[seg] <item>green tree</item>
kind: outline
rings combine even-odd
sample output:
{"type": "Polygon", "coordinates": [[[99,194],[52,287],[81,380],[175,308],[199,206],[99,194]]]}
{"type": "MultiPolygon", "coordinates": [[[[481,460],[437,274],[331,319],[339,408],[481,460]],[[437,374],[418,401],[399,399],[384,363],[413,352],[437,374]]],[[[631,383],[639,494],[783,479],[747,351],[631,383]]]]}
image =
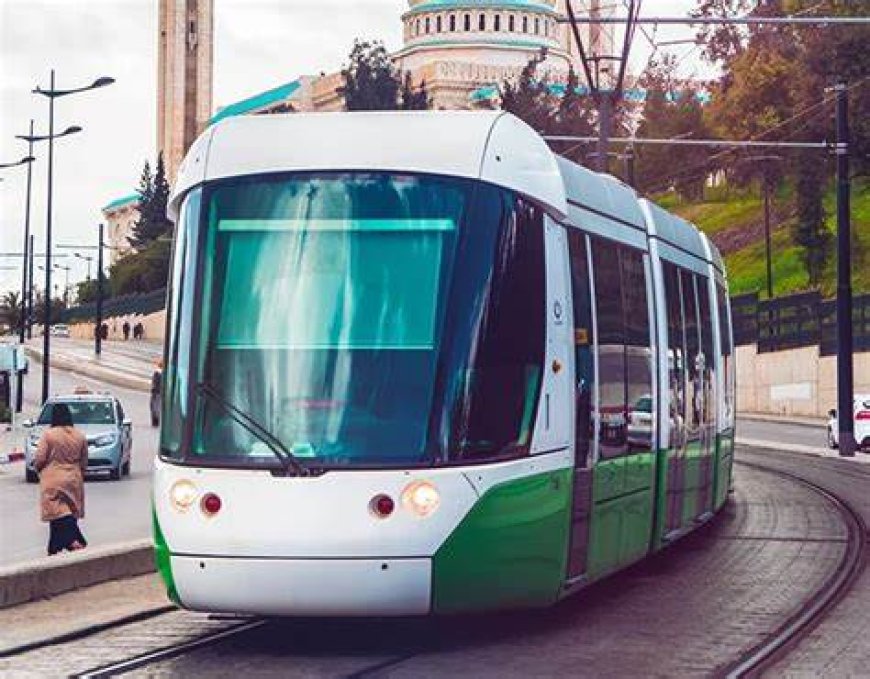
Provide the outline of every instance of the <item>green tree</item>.
{"type": "MultiPolygon", "coordinates": [[[[709,136],[704,118],[705,114],[696,89],[678,81],[675,76],[676,62],[672,56],[651,62],[641,78],[640,85],[647,93],[637,133],[641,138],[665,138],[688,137],[701,138],[709,136]]],[[[712,168],[708,165],[709,151],[705,147],[685,146],[642,145],[637,151],[636,171],[637,183],[642,190],[656,192],[672,188],[685,198],[694,199],[702,197],[705,182],[712,168]]]]}
{"type": "Polygon", "coordinates": [[[141,250],[130,254],[120,259],[110,267],[109,288],[112,296],[118,296],[126,294],[149,292],[163,288],[167,285],[171,252],[171,240],[167,238],[162,238],[152,242],[141,250]]]}
{"type": "Polygon", "coordinates": [[[0,302],[0,322],[4,325],[12,332],[18,332],[20,325],[21,303],[19,293],[15,291],[6,292],[0,302]]]}
{"type": "Polygon", "coordinates": [[[170,192],[170,187],[166,176],[162,153],[157,158],[156,170],[152,176],[150,165],[146,160],[137,191],[139,196],[138,211],[138,216],[133,226],[132,237],[128,240],[135,250],[141,250],[157,239],[171,232],[172,226],[166,215],[166,210],[170,192]]]}
{"type": "MultiPolygon", "coordinates": [[[[572,66],[569,70],[564,92],[560,98],[556,108],[547,126],[547,133],[562,136],[593,136],[596,132],[594,120],[595,116],[594,102],[588,94],[581,93],[579,78],[572,66]]],[[[583,162],[586,145],[570,142],[563,142],[554,145],[555,151],[576,162],[583,162]]]]}
{"type": "Polygon", "coordinates": [[[418,87],[414,87],[410,72],[405,72],[400,95],[400,103],[399,107],[403,110],[426,110],[430,108],[430,101],[425,81],[422,81],[418,87]]]}
{"type": "MultiPolygon", "coordinates": [[[[96,301],[97,297],[97,283],[96,279],[88,279],[77,284],[76,289],[76,298],[78,304],[85,304],[96,301]]],[[[104,289],[107,287],[104,282],[104,289]]]]}
{"type": "Polygon", "coordinates": [[[344,81],[343,91],[346,111],[393,110],[398,109],[400,81],[390,57],[382,43],[356,40],[349,56],[350,64],[341,71],[344,81]]]}
{"type": "Polygon", "coordinates": [[[537,71],[546,56],[542,53],[532,58],[523,69],[516,81],[507,80],[502,84],[501,93],[501,106],[503,110],[518,117],[540,133],[546,134],[553,123],[557,101],[550,88],[550,83],[546,77],[539,77],[537,71]]]}
{"type": "Polygon", "coordinates": [[[819,162],[818,153],[802,149],[799,153],[796,189],[796,199],[797,217],[793,233],[794,241],[804,249],[804,260],[811,287],[818,287],[828,258],[831,253],[832,235],[825,226],[825,214],[822,203],[825,181],[825,172],[824,163],[819,162]]]}

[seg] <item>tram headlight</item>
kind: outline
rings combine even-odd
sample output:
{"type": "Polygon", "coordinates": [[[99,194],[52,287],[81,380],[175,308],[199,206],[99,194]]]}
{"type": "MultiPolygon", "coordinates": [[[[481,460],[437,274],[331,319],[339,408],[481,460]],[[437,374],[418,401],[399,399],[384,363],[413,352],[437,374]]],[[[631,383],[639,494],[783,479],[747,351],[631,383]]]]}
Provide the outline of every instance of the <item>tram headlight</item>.
{"type": "Polygon", "coordinates": [[[191,481],[184,479],[175,482],[172,486],[169,493],[172,505],[175,510],[181,512],[186,512],[196,500],[198,495],[198,491],[194,483],[191,481]]]}
{"type": "Polygon", "coordinates": [[[408,485],[404,490],[402,494],[402,503],[404,507],[421,518],[425,518],[432,515],[436,511],[440,505],[440,494],[436,487],[431,483],[427,481],[415,481],[408,485]]]}

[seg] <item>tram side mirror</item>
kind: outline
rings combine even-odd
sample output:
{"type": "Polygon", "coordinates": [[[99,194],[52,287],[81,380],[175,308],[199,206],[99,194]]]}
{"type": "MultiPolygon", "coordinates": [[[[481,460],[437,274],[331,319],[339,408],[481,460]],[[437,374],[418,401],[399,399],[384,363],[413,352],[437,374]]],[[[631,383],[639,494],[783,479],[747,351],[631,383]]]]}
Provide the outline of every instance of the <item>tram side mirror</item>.
{"type": "Polygon", "coordinates": [[[836,409],[830,409],[828,412],[828,416],[835,419],[837,417],[837,413],[836,409]]]}

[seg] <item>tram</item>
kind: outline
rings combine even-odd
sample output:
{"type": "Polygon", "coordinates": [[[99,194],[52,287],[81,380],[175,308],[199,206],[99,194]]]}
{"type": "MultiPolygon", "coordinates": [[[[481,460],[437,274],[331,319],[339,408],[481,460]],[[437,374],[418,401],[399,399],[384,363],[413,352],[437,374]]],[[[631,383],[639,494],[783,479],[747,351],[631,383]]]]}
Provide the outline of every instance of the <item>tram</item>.
{"type": "Polygon", "coordinates": [[[385,112],[237,117],[213,125],[194,144],[181,167],[168,210],[177,228],[169,294],[162,426],[154,487],[154,537],[157,565],[172,600],[191,610],[293,616],[377,616],[445,614],[547,606],[663,547],[708,521],[725,503],[731,482],[735,403],[733,349],[725,267],[717,249],[694,226],[645,200],[615,178],[589,171],[555,155],[531,127],[503,112],[385,112]]]}

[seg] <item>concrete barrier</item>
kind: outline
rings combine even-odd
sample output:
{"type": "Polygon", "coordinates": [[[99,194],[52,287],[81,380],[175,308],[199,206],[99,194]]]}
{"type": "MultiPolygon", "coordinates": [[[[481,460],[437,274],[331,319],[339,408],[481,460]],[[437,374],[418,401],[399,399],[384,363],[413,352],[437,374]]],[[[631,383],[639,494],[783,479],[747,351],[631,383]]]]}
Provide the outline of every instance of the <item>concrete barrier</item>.
{"type": "MultiPolygon", "coordinates": [[[[51,360],[52,368],[60,369],[84,377],[95,379],[99,381],[134,390],[148,392],[151,386],[148,378],[132,375],[100,366],[92,362],[84,362],[67,358],[53,353],[51,360]]],[[[38,363],[42,363],[42,352],[30,346],[26,346],[26,354],[38,363]]]]}
{"type": "Polygon", "coordinates": [[[151,541],[146,539],[103,547],[97,547],[0,568],[0,608],[5,608],[116,579],[126,578],[155,572],[154,552],[151,541]]]}

